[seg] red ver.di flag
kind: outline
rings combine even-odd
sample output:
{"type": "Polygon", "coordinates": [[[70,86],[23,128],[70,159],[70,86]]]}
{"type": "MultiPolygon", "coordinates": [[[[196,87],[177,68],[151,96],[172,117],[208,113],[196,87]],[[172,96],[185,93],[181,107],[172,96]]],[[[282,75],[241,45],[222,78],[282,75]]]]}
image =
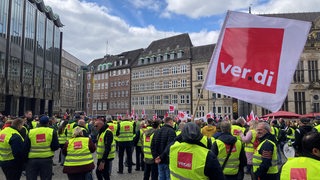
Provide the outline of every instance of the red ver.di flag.
{"type": "Polygon", "coordinates": [[[266,17],[244,13],[228,11],[218,42],[210,62],[205,84],[205,89],[219,93],[261,106],[274,112],[279,110],[287,94],[288,89],[304,46],[311,26],[310,22],[301,21],[282,18],[266,17]]]}

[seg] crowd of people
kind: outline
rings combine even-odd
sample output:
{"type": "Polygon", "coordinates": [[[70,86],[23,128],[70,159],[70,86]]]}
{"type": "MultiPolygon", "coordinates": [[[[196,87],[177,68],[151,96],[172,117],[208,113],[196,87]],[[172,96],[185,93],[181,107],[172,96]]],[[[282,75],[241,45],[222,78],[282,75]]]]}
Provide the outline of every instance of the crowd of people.
{"type": "Polygon", "coordinates": [[[211,118],[205,120],[190,121],[181,121],[171,117],[167,117],[162,120],[158,119],[146,120],[142,119],[136,120],[129,118],[121,120],[106,119],[105,117],[89,118],[79,114],[63,117],[33,116],[32,111],[26,111],[24,117],[8,117],[0,115],[0,165],[7,180],[19,180],[24,172],[27,180],[36,180],[38,176],[42,180],[52,180],[55,151],[59,150],[59,165],[63,166],[63,171],[70,180],[92,180],[94,176],[99,180],[111,178],[112,167],[117,168],[117,172],[121,177],[127,169],[126,175],[131,174],[133,170],[138,171],[144,171],[143,180],[187,179],[240,180],[244,179],[244,175],[249,174],[252,180],[276,179],[318,179],[317,174],[320,169],[320,116],[314,119],[304,118],[294,120],[290,119],[252,120],[248,122],[242,117],[235,120],[223,119],[215,120],[211,118]],[[294,147],[295,157],[285,157],[282,150],[285,144],[294,147]],[[117,157],[119,162],[116,167],[112,160],[117,157]],[[135,164],[131,159],[135,155],[135,164]]]}

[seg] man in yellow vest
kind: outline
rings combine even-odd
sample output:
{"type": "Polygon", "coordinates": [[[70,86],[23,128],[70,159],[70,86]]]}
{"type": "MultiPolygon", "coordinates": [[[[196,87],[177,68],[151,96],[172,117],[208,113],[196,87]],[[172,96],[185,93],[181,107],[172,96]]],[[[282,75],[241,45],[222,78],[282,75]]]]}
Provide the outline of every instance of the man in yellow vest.
{"type": "Polygon", "coordinates": [[[244,126],[246,122],[245,121],[243,117],[238,118],[235,122],[235,124],[232,124],[231,127],[231,134],[236,137],[237,137],[238,140],[241,140],[240,134],[245,132],[245,128],[244,126]]]}
{"type": "Polygon", "coordinates": [[[271,128],[269,124],[265,122],[260,122],[257,126],[257,138],[259,138],[260,143],[256,149],[253,155],[253,167],[254,179],[267,180],[278,180],[279,178],[277,162],[278,158],[277,157],[277,151],[276,140],[274,136],[269,132],[271,132],[271,128]]]}
{"type": "Polygon", "coordinates": [[[119,151],[118,158],[119,156],[118,167],[118,172],[116,173],[123,174],[123,167],[124,151],[126,151],[127,160],[128,168],[128,173],[131,173],[132,171],[132,157],[133,145],[133,140],[135,133],[135,125],[134,121],[130,121],[127,119],[124,120],[118,123],[118,127],[117,130],[116,135],[118,138],[119,151]]]}
{"type": "Polygon", "coordinates": [[[31,180],[36,179],[38,175],[40,175],[40,179],[43,180],[43,179],[50,180],[52,179],[52,171],[54,151],[59,150],[59,145],[57,133],[56,131],[49,127],[49,117],[43,115],[39,121],[39,125],[36,129],[31,129],[25,141],[25,147],[28,154],[28,160],[26,168],[26,177],[31,180]]]}
{"type": "Polygon", "coordinates": [[[97,120],[94,125],[94,126],[99,133],[98,135],[97,150],[97,157],[98,161],[97,164],[96,173],[98,180],[100,180],[104,179],[109,180],[110,178],[110,171],[113,159],[115,158],[115,150],[116,152],[114,137],[112,132],[108,127],[109,125],[104,123],[102,120],[97,120]]]}
{"type": "Polygon", "coordinates": [[[302,142],[302,152],[301,156],[289,159],[288,160],[287,162],[283,165],[281,173],[281,180],[292,180],[294,179],[298,180],[302,179],[309,180],[315,180],[319,179],[320,165],[320,133],[314,132],[309,132],[303,137],[302,142]]]}
{"type": "MultiPolygon", "coordinates": [[[[170,178],[171,180],[186,179],[204,179],[217,180],[224,179],[221,167],[215,155],[200,142],[203,136],[198,125],[192,122],[188,122],[184,127],[181,134],[182,138],[182,142],[176,141],[170,146],[169,153],[170,162],[169,160],[170,178]]],[[[157,161],[161,161],[161,159],[157,159],[157,161]]]]}
{"type": "Polygon", "coordinates": [[[24,159],[23,142],[24,140],[22,136],[20,135],[19,130],[22,129],[24,122],[22,119],[18,118],[18,119],[13,120],[11,126],[4,129],[0,132],[0,166],[1,166],[5,176],[7,180],[19,180],[21,176],[23,168],[24,163],[24,159]]]}
{"type": "MultiPolygon", "coordinates": [[[[242,174],[240,175],[239,170],[244,168],[244,167],[246,163],[246,158],[245,154],[244,149],[240,140],[239,140],[231,134],[231,125],[228,121],[225,121],[221,122],[220,127],[222,133],[219,137],[213,144],[212,147],[212,151],[217,157],[219,162],[222,167],[223,173],[225,176],[227,180],[237,180],[239,175],[240,176],[242,176],[242,174]]],[[[243,180],[243,177],[239,178],[243,180]]]]}

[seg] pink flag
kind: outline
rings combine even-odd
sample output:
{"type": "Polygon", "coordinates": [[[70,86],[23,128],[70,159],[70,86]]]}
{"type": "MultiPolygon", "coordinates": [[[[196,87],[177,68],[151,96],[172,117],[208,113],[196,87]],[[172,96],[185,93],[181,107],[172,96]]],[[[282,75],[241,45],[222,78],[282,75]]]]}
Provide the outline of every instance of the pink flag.
{"type": "Polygon", "coordinates": [[[164,118],[168,117],[168,112],[166,112],[164,116],[164,118]]]}
{"type": "Polygon", "coordinates": [[[260,16],[244,13],[228,11],[227,15],[211,60],[205,83],[205,89],[229,96],[254,104],[261,106],[274,112],[280,109],[287,94],[288,89],[302,52],[311,26],[311,22],[280,18],[260,16]]]}
{"type": "Polygon", "coordinates": [[[256,119],[254,118],[255,116],[253,112],[253,110],[250,112],[249,121],[256,119]]]}
{"type": "Polygon", "coordinates": [[[157,114],[156,112],[153,116],[153,120],[156,120],[157,118],[157,114]]]}
{"type": "Polygon", "coordinates": [[[246,121],[249,122],[250,120],[249,116],[247,114],[246,119],[246,121]]]}
{"type": "Polygon", "coordinates": [[[173,113],[174,111],[174,105],[169,105],[169,113],[173,113]]]}
{"type": "Polygon", "coordinates": [[[143,108],[141,113],[141,117],[144,118],[145,116],[145,109],[143,108]]]}

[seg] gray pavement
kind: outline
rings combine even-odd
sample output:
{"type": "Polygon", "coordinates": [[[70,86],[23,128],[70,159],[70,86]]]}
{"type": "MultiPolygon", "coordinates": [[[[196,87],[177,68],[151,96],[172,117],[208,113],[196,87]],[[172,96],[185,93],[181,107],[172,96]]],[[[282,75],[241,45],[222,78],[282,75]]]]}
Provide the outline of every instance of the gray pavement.
{"type": "MultiPolygon", "coordinates": [[[[135,167],[134,165],[132,169],[133,169],[131,174],[128,174],[127,169],[128,168],[124,167],[124,174],[117,174],[118,166],[118,158],[116,154],[116,158],[113,160],[112,169],[111,179],[128,180],[142,180],[143,178],[143,171],[134,171],[135,167]]],[[[53,171],[54,175],[52,179],[55,180],[66,180],[68,179],[66,174],[62,173],[63,167],[64,166],[60,166],[58,162],[58,154],[59,150],[55,152],[54,163],[57,164],[57,165],[53,167],[53,171]]],[[[5,177],[2,170],[0,170],[0,180],[5,180],[5,177]]],[[[251,179],[249,175],[245,175],[245,176],[244,180],[249,180],[251,179]]],[[[93,179],[96,180],[95,169],[93,172],[93,179]]],[[[133,160],[135,163],[135,151],[133,154],[133,160]]],[[[22,175],[21,180],[25,180],[26,178],[27,177],[23,176],[22,175]]],[[[94,153],[94,157],[95,159],[95,155],[94,153]]]]}

